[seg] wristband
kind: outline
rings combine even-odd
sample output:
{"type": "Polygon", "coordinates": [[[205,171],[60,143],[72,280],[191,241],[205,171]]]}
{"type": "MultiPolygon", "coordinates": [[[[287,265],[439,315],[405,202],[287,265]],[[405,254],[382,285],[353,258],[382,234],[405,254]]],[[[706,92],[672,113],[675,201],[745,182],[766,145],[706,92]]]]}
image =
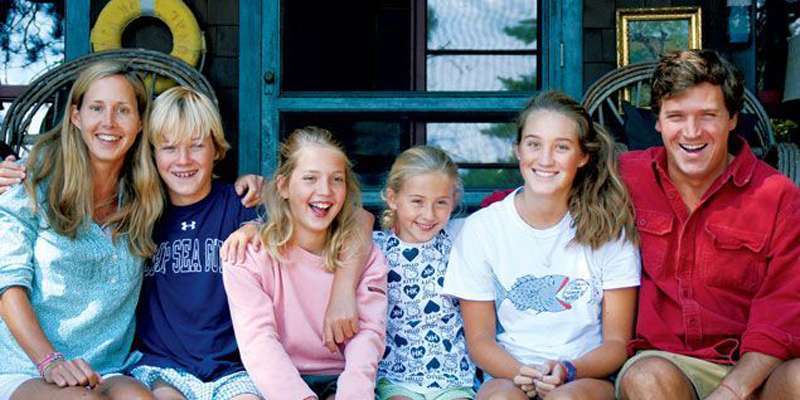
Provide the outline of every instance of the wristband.
{"type": "Polygon", "coordinates": [[[576,367],[571,361],[567,360],[563,360],[559,362],[566,372],[566,376],[564,382],[564,383],[568,383],[573,381],[576,379],[577,371],[576,367]]]}
{"type": "Polygon", "coordinates": [[[55,362],[60,361],[65,359],[62,353],[58,352],[50,352],[43,360],[36,364],[37,369],[42,377],[44,377],[45,373],[53,366],[55,362]]]}

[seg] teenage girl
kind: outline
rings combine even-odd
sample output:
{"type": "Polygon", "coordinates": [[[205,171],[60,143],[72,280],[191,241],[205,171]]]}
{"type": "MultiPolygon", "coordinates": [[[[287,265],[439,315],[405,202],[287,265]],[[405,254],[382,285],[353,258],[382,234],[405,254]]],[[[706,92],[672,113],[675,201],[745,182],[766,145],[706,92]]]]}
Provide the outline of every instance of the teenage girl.
{"type": "Polygon", "coordinates": [[[537,395],[541,397],[613,399],[613,383],[608,379],[626,360],[626,344],[631,337],[640,268],[630,200],[618,175],[612,141],[607,134],[593,126],[585,109],[564,94],[549,92],[534,98],[519,115],[517,142],[514,149],[525,184],[505,199],[475,213],[467,219],[451,254],[443,292],[460,298],[468,349],[472,359],[491,379],[480,388],[478,398],[526,399],[537,395]]]}

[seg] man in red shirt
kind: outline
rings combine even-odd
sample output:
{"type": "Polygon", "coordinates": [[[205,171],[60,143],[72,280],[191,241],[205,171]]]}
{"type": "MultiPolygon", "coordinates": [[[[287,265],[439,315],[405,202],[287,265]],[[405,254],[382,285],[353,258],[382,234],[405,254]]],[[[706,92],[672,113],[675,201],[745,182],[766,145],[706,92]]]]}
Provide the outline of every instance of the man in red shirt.
{"type": "Polygon", "coordinates": [[[633,199],[640,236],[643,269],[635,340],[628,347],[634,355],[619,372],[617,392],[622,399],[744,399],[754,397],[765,399],[800,399],[800,200],[800,188],[755,157],[745,141],[729,133],[735,128],[743,100],[743,85],[738,71],[715,52],[707,50],[693,50],[663,56],[653,75],[651,107],[658,117],[656,125],[665,146],[625,153],[620,160],[620,170],[633,199]]]}

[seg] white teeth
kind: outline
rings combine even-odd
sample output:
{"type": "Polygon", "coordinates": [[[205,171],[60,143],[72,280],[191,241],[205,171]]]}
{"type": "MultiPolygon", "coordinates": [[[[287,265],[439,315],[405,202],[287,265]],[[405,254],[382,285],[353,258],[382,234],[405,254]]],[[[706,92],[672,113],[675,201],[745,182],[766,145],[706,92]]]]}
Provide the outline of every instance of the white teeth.
{"type": "Polygon", "coordinates": [[[97,138],[103,141],[114,142],[115,142],[121,139],[120,137],[116,136],[103,134],[99,134],[98,136],[97,134],[97,138]]]}
{"type": "Polygon", "coordinates": [[[189,172],[173,172],[172,174],[177,177],[181,178],[185,178],[193,176],[196,174],[196,171],[191,171],[189,172]]]}
{"type": "Polygon", "coordinates": [[[312,207],[324,210],[326,210],[332,206],[332,204],[331,203],[327,203],[313,202],[315,203],[310,203],[310,204],[312,207]]]}
{"type": "Polygon", "coordinates": [[[704,144],[679,144],[679,145],[682,149],[688,153],[698,153],[704,149],[708,144],[706,143],[702,143],[704,144]]]}
{"type": "Polygon", "coordinates": [[[681,144],[682,147],[689,150],[697,150],[704,147],[706,145],[704,144],[691,145],[687,144],[681,144]]]}
{"type": "Polygon", "coordinates": [[[542,171],[538,170],[534,170],[534,173],[539,176],[546,177],[551,177],[556,175],[557,173],[558,172],[542,171]]]}

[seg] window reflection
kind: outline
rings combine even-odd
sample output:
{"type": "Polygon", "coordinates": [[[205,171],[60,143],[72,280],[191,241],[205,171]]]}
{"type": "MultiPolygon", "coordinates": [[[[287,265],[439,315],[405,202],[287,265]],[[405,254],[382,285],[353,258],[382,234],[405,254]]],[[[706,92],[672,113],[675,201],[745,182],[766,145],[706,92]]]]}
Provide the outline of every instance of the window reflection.
{"type": "Polygon", "coordinates": [[[428,50],[456,49],[465,50],[535,50],[537,46],[537,12],[536,1],[526,0],[508,0],[504,1],[488,0],[428,0],[428,50]]]}
{"type": "Polygon", "coordinates": [[[513,144],[516,134],[515,124],[505,123],[427,123],[427,143],[447,151],[456,162],[463,163],[514,163],[513,144]]]}
{"type": "Polygon", "coordinates": [[[429,55],[427,62],[427,87],[429,91],[531,91],[536,89],[536,58],[529,56],[482,55],[478,56],[466,55],[429,55]]]}

